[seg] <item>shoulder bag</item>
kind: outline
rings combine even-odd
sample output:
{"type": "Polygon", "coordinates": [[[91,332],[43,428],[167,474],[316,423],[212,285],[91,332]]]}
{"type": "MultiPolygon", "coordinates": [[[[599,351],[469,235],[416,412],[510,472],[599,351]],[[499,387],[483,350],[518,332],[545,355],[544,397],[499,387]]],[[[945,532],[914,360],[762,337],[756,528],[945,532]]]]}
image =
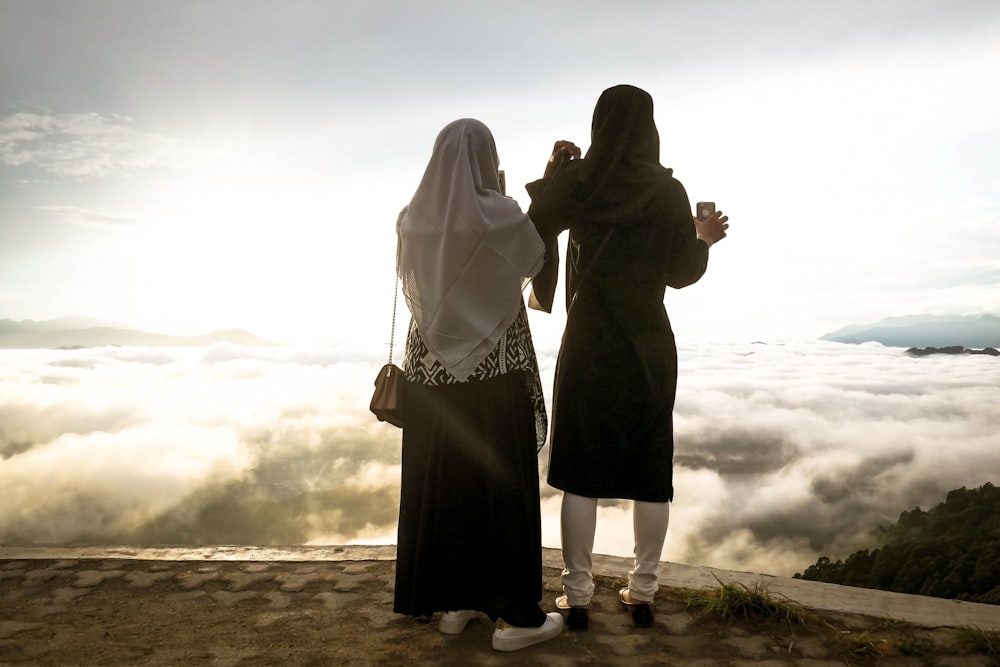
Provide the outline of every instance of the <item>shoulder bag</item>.
{"type": "Polygon", "coordinates": [[[397,272],[393,306],[393,313],[388,362],[379,370],[374,383],[375,388],[370,404],[370,409],[379,421],[387,422],[399,428],[403,427],[402,393],[404,378],[402,369],[393,363],[392,359],[398,297],[398,274],[397,272]]]}

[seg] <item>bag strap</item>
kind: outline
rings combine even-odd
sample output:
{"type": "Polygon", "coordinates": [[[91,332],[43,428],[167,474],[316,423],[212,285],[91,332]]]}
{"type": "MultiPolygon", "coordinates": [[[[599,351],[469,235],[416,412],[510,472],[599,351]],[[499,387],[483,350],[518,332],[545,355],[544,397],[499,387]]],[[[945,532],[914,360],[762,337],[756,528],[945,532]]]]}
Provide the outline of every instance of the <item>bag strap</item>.
{"type": "Polygon", "coordinates": [[[567,315],[575,302],[587,276],[588,276],[616,228],[611,226],[606,233],[593,257],[581,275],[577,283],[576,289],[571,298],[569,306],[567,308],[567,315]]]}
{"type": "Polygon", "coordinates": [[[395,273],[393,309],[390,340],[389,347],[388,363],[393,364],[393,353],[396,318],[400,279],[399,274],[400,245],[397,241],[397,249],[395,273]]]}

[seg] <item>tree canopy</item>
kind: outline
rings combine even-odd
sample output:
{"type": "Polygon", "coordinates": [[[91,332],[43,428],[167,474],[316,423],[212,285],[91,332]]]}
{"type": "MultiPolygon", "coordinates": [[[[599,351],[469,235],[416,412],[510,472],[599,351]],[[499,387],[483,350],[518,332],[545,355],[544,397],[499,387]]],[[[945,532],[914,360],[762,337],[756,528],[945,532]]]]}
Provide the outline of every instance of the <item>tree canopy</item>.
{"type": "Polygon", "coordinates": [[[994,604],[1000,604],[1000,489],[988,483],[976,489],[961,488],[949,492],[944,502],[926,512],[919,507],[901,513],[897,522],[879,531],[878,546],[853,553],[846,560],[833,562],[824,555],[802,573],[794,574],[795,578],[914,594],[994,604]]]}

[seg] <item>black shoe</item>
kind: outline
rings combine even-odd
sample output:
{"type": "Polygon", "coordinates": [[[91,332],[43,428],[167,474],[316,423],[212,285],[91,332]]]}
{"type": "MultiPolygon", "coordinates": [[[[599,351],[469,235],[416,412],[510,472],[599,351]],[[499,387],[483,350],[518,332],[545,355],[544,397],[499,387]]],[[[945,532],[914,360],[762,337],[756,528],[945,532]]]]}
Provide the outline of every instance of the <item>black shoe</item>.
{"type": "Polygon", "coordinates": [[[570,608],[567,618],[567,625],[569,629],[579,631],[586,630],[589,624],[588,609],[580,608],[570,608]]]}
{"type": "Polygon", "coordinates": [[[654,622],[654,614],[651,605],[647,604],[637,604],[631,607],[631,616],[636,627],[643,628],[649,628],[653,626],[654,622]]]}
{"type": "Polygon", "coordinates": [[[652,627],[654,620],[654,615],[651,603],[638,601],[632,601],[629,595],[628,587],[620,589],[619,598],[622,606],[630,612],[633,621],[636,626],[642,628],[647,628],[652,627]]]}
{"type": "Polygon", "coordinates": [[[556,605],[559,610],[564,611],[568,611],[566,618],[566,624],[569,629],[577,631],[587,630],[589,623],[588,608],[580,607],[570,607],[565,595],[556,598],[556,605]]]}

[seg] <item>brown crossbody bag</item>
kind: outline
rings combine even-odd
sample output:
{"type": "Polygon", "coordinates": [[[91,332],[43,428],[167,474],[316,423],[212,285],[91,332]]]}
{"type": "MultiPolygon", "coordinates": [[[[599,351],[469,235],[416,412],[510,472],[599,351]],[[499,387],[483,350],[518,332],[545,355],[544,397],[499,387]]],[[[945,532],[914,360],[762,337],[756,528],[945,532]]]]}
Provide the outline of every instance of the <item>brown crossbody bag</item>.
{"type": "Polygon", "coordinates": [[[397,247],[397,273],[394,288],[393,312],[388,361],[379,371],[374,382],[375,389],[370,404],[370,411],[381,421],[387,422],[397,427],[403,428],[403,417],[402,394],[404,378],[402,369],[393,363],[393,349],[399,286],[398,266],[399,252],[397,247]]]}

